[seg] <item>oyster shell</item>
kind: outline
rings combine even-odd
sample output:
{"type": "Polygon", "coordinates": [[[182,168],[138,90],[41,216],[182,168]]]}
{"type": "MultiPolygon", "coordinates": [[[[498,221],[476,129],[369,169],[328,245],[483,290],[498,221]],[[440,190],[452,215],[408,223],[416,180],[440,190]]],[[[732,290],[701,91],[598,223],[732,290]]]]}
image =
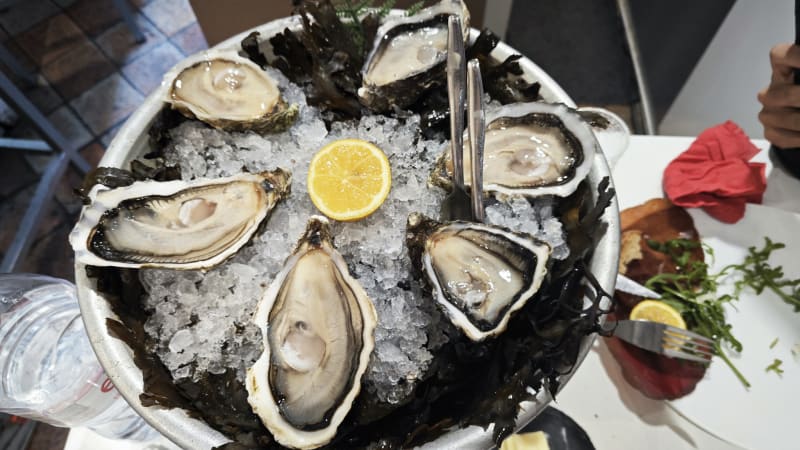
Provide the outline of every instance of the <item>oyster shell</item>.
{"type": "Polygon", "coordinates": [[[469,27],[469,12],[462,0],[443,0],[433,6],[426,8],[411,16],[387,19],[377,31],[375,41],[362,69],[362,86],[358,92],[360,101],[366,106],[377,111],[387,111],[395,107],[404,108],[412,104],[430,87],[445,80],[448,26],[448,17],[455,14],[462,16],[463,34],[467,40],[469,27]]]}
{"type": "Polygon", "coordinates": [[[166,99],[173,107],[189,118],[196,118],[216,128],[231,131],[240,131],[251,130],[262,133],[283,131],[291,126],[298,114],[298,105],[289,106],[282,98],[276,82],[265,71],[248,59],[240,56],[236,52],[210,51],[197,58],[191,59],[185,64],[172,70],[165,77],[170,83],[166,99]]]}
{"type": "MultiPolygon", "coordinates": [[[[484,157],[484,191],[499,195],[523,195],[529,197],[548,195],[566,197],[573,193],[590,171],[598,144],[591,128],[576,111],[562,104],[537,103],[511,103],[487,114],[484,157]]],[[[452,163],[449,150],[441,155],[432,174],[432,183],[449,189],[451,185],[452,163]]],[[[471,184],[471,159],[468,151],[464,150],[464,179],[466,186],[471,184]]],[[[465,130],[465,143],[468,141],[465,130]]]]}
{"type": "Polygon", "coordinates": [[[87,265],[135,268],[156,267],[179,269],[209,269],[224,261],[248,242],[276,204],[290,192],[291,173],[282,169],[254,174],[245,173],[226,178],[160,182],[156,181],[139,181],[128,186],[111,189],[97,184],[89,193],[90,204],[84,207],[78,222],[70,235],[70,242],[75,252],[76,261],[87,265]]]}
{"type": "Polygon", "coordinates": [[[539,241],[528,235],[512,232],[504,228],[478,223],[456,221],[448,223],[440,223],[419,214],[413,214],[408,217],[407,230],[407,242],[409,253],[416,268],[424,274],[432,289],[432,294],[437,304],[453,323],[475,342],[498,335],[504,331],[512,314],[524,306],[527,301],[536,294],[547,272],[546,267],[551,250],[548,244],[539,241]]]}
{"type": "Polygon", "coordinates": [[[247,372],[246,381],[250,406],[281,445],[296,448],[316,448],[329,442],[346,416],[361,388],[361,379],[367,367],[374,344],[373,332],[377,322],[377,315],[371,300],[358,282],[349,274],[346,262],[334,248],[327,219],[316,215],[310,219],[305,233],[295,250],[264,294],[252,319],[262,330],[264,352],[247,372]]]}

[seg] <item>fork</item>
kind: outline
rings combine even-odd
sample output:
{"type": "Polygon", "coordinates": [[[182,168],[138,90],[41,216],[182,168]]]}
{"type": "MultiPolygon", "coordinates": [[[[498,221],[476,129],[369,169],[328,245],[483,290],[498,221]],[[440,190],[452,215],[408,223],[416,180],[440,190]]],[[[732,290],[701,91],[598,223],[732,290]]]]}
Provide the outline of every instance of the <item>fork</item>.
{"type": "Polygon", "coordinates": [[[611,330],[615,336],[638,347],[670,357],[684,359],[702,363],[709,363],[714,353],[714,341],[704,336],[686,330],[655,322],[639,320],[622,320],[606,323],[612,326],[611,330]]]}

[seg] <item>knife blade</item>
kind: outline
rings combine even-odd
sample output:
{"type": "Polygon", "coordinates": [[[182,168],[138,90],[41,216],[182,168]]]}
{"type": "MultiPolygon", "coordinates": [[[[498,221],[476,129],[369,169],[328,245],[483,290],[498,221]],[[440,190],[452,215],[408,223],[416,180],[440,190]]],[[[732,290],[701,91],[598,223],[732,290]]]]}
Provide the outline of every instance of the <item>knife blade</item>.
{"type": "Polygon", "coordinates": [[[623,275],[618,273],[616,281],[616,290],[618,290],[630,294],[653,299],[660,299],[661,295],[654,291],[646,287],[623,275]]]}

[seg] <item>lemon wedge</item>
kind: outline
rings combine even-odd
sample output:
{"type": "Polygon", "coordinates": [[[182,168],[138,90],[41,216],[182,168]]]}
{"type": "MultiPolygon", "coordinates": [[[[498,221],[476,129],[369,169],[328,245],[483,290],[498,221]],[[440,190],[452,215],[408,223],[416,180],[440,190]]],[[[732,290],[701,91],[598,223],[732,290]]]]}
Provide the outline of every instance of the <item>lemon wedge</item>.
{"type": "Polygon", "coordinates": [[[391,186],[391,169],[388,159],[381,149],[369,142],[358,139],[341,139],[328,144],[317,152],[310,163],[307,180],[309,196],[316,207],[329,218],[341,221],[355,221],[368,216],[379,208],[388,196],[391,186]]]}
{"type": "Polygon", "coordinates": [[[643,320],[661,323],[682,329],[686,329],[686,324],[679,312],[671,306],[661,301],[648,299],[640,302],[633,308],[629,316],[630,320],[643,320]]]}
{"type": "Polygon", "coordinates": [[[545,432],[540,431],[527,433],[515,434],[510,436],[503,441],[499,450],[548,450],[550,449],[545,432]]]}

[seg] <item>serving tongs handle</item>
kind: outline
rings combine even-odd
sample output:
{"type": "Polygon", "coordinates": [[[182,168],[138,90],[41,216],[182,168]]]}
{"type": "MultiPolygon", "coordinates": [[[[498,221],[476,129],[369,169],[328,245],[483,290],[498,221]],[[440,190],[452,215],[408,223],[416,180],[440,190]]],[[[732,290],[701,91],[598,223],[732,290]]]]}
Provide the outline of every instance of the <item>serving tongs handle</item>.
{"type": "Polygon", "coordinates": [[[484,222],[483,185],[483,171],[485,135],[485,117],[482,80],[479,61],[473,58],[467,65],[467,121],[469,133],[469,137],[471,164],[471,188],[470,192],[472,207],[473,222],[484,222]]]}
{"type": "Polygon", "coordinates": [[[466,71],[466,65],[465,48],[462,30],[462,19],[456,15],[450,15],[448,21],[447,80],[450,111],[451,149],[451,159],[453,163],[453,182],[457,188],[464,189],[463,161],[463,134],[464,126],[466,71]]]}

